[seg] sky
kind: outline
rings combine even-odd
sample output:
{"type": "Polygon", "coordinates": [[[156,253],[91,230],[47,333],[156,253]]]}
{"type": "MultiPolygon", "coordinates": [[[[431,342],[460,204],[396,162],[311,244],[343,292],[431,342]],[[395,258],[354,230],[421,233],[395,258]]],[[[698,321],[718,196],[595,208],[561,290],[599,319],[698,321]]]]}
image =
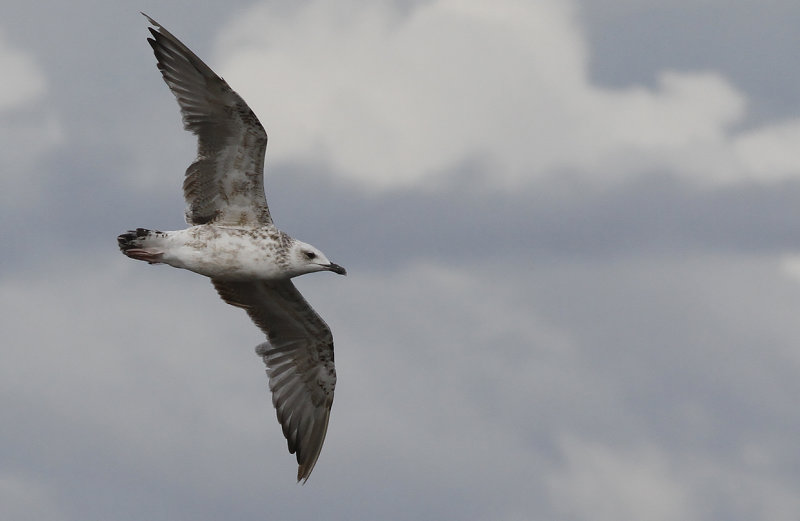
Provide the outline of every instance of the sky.
{"type": "Polygon", "coordinates": [[[800,321],[800,4],[794,1],[518,0],[241,1],[223,2],[4,2],[0,30],[0,215],[4,245],[0,267],[0,519],[46,521],[267,519],[392,520],[694,521],[795,520],[800,509],[800,321]],[[176,102],[159,76],[140,11],[148,13],[186,43],[246,99],[269,132],[265,184],[273,218],[282,230],[321,249],[349,275],[308,274],[295,282],[334,331],[338,382],[327,439],[317,466],[306,485],[295,484],[296,468],[271,407],[263,364],[252,351],[264,336],[240,310],[222,303],[207,280],[193,273],[131,261],[118,252],[115,236],[131,228],[184,228],[181,181],[196,149],[192,136],[182,130],[176,102]]]}

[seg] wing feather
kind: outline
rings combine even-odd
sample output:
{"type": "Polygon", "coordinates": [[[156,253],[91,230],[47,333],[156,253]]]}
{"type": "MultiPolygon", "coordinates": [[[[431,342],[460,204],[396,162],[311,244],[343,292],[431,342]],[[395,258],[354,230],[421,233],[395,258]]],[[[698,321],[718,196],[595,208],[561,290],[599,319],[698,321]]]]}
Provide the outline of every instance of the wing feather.
{"type": "Polygon", "coordinates": [[[280,281],[234,281],[211,279],[223,301],[244,309],[258,327],[266,333],[268,341],[255,348],[266,364],[273,404],[290,452],[296,454],[298,465],[298,481],[307,480],[319,456],[327,430],[336,382],[332,336],[329,328],[302,296],[290,280],[280,281]]]}
{"type": "Polygon", "coordinates": [[[178,101],[183,118],[184,128],[198,137],[197,158],[187,169],[183,187],[187,207],[185,212],[187,223],[194,225],[212,222],[235,225],[268,225],[272,223],[264,192],[263,179],[264,158],[267,144],[267,134],[256,116],[240,96],[220,77],[177,38],[151,18],[145,15],[151,24],[149,42],[157,59],[157,65],[165,81],[178,101]]]}

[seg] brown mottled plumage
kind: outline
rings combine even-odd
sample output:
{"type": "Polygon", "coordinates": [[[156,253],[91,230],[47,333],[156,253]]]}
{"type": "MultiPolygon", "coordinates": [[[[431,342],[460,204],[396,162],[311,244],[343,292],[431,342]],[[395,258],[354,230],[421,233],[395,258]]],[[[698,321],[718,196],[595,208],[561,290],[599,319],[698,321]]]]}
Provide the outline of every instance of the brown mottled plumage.
{"type": "Polygon", "coordinates": [[[263,182],[263,169],[267,135],[257,118],[244,101],[197,56],[162,26],[146,15],[151,24],[149,41],[164,79],[179,103],[185,128],[198,137],[197,159],[188,167],[183,185],[186,206],[185,217],[190,227],[184,230],[162,232],[139,228],[118,236],[119,248],[129,257],[153,264],[162,263],[208,276],[224,302],[244,309],[269,340],[255,348],[266,364],[272,398],[290,452],[296,454],[298,465],[297,481],[307,480],[317,461],[326,435],[336,380],[331,332],[323,320],[310,306],[291,282],[292,277],[316,271],[330,271],[345,275],[345,269],[329,261],[321,251],[282,232],[274,226],[266,201],[263,182]]]}

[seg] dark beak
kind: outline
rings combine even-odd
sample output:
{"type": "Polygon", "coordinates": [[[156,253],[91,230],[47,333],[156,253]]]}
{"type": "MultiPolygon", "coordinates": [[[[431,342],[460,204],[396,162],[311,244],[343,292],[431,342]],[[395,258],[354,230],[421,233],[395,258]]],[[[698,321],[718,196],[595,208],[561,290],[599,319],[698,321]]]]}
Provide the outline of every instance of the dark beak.
{"type": "Polygon", "coordinates": [[[341,275],[346,275],[346,271],[345,268],[339,265],[332,263],[326,266],[327,271],[328,270],[341,275]]]}

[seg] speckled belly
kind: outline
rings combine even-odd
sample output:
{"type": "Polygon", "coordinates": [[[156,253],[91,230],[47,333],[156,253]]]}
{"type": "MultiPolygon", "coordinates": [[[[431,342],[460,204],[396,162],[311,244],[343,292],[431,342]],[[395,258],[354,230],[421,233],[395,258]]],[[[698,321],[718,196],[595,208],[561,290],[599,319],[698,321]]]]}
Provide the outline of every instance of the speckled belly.
{"type": "Polygon", "coordinates": [[[265,228],[233,228],[210,225],[200,225],[183,230],[165,233],[164,262],[173,266],[189,270],[212,278],[231,279],[273,279],[286,278],[285,270],[281,269],[285,265],[286,235],[273,227],[265,228]]]}

